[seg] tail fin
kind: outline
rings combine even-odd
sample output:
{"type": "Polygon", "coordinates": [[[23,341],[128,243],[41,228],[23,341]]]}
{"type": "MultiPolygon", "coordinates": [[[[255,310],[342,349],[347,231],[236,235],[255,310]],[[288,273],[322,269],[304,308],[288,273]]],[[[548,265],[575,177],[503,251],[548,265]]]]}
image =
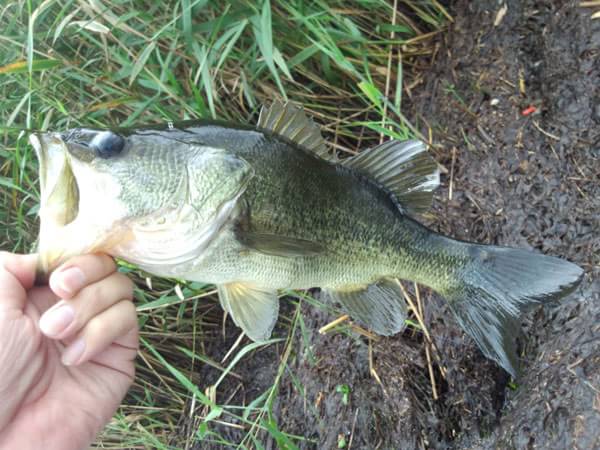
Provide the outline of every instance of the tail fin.
{"type": "Polygon", "coordinates": [[[520,330],[520,314],[533,304],[547,302],[567,295],[576,289],[583,276],[583,269],[567,261],[523,250],[473,244],[467,244],[472,261],[461,273],[460,281],[457,286],[442,293],[448,301],[460,325],[476,342],[486,356],[496,361],[515,378],[517,374],[518,362],[515,348],[515,339],[520,330]]]}

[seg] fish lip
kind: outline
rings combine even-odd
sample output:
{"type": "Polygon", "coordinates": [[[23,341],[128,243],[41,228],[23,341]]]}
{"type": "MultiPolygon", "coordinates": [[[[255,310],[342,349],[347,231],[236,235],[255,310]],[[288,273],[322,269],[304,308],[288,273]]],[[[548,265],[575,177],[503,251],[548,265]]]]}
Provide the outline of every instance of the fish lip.
{"type": "Polygon", "coordinates": [[[35,150],[39,165],[40,205],[38,214],[40,222],[38,245],[38,251],[39,255],[36,278],[41,281],[45,279],[54,267],[62,262],[60,248],[62,239],[57,239],[63,229],[77,218],[79,207],[78,203],[79,189],[77,179],[72,170],[71,158],[62,135],[54,132],[46,133],[36,132],[29,135],[29,142],[35,150]]]}
{"type": "Polygon", "coordinates": [[[48,156],[45,147],[42,143],[42,133],[32,133],[29,137],[29,141],[30,145],[34,148],[37,158],[39,166],[39,179],[40,185],[41,195],[43,198],[43,194],[47,189],[47,162],[48,156]]]}
{"type": "MultiPolygon", "coordinates": [[[[60,181],[60,177],[63,176],[65,170],[71,170],[71,159],[62,136],[60,133],[38,133],[29,134],[29,142],[34,149],[38,160],[39,167],[40,189],[40,209],[47,205],[49,196],[60,181]]],[[[72,173],[74,187],[77,188],[77,181],[72,173]]]]}

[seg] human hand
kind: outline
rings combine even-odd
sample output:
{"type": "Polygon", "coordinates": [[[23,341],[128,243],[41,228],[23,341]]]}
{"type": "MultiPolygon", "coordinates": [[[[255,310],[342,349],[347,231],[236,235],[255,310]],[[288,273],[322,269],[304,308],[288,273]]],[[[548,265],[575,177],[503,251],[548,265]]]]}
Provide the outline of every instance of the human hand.
{"type": "Polygon", "coordinates": [[[0,449],[16,449],[75,450],[87,447],[110,419],[132,383],[134,375],[134,359],[137,353],[138,337],[136,314],[132,300],[132,282],[117,270],[114,261],[106,255],[88,255],[72,258],[51,274],[49,286],[34,287],[36,256],[0,252],[0,449]]]}

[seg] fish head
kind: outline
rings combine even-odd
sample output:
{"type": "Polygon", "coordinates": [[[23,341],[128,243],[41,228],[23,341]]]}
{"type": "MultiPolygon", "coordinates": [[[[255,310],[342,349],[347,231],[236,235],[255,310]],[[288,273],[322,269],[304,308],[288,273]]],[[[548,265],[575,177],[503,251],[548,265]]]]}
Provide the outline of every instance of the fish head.
{"type": "Polygon", "coordinates": [[[30,142],[36,151],[39,162],[40,196],[40,230],[38,242],[38,280],[45,280],[51,271],[72,256],[86,253],[103,252],[132,262],[153,273],[172,276],[191,270],[191,266],[237,212],[237,202],[254,174],[253,168],[244,160],[223,148],[214,148],[189,130],[162,130],[154,128],[112,131],[78,128],[62,133],[35,133],[30,136],[30,142]]]}
{"type": "Polygon", "coordinates": [[[160,133],[122,133],[113,131],[78,128],[62,133],[35,133],[30,136],[30,141],[36,152],[39,163],[40,197],[40,219],[38,276],[42,279],[47,277],[51,271],[71,256],[94,252],[104,252],[117,256],[114,248],[124,248],[133,238],[132,232],[136,226],[147,222],[167,209],[173,209],[174,203],[179,203],[186,175],[186,145],[169,138],[160,133]]]}

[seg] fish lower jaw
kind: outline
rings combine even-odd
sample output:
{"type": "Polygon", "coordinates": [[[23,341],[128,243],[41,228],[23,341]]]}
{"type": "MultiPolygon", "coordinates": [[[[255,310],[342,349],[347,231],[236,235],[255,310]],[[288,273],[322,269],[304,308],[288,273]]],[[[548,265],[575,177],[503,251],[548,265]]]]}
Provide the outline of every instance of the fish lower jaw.
{"type": "Polygon", "coordinates": [[[90,253],[102,252],[113,256],[111,251],[117,239],[123,237],[123,232],[119,232],[119,227],[114,228],[105,226],[87,225],[76,220],[64,226],[57,226],[43,222],[40,231],[38,245],[38,259],[36,271],[38,278],[47,278],[51,272],[71,258],[77,256],[90,253]]]}

